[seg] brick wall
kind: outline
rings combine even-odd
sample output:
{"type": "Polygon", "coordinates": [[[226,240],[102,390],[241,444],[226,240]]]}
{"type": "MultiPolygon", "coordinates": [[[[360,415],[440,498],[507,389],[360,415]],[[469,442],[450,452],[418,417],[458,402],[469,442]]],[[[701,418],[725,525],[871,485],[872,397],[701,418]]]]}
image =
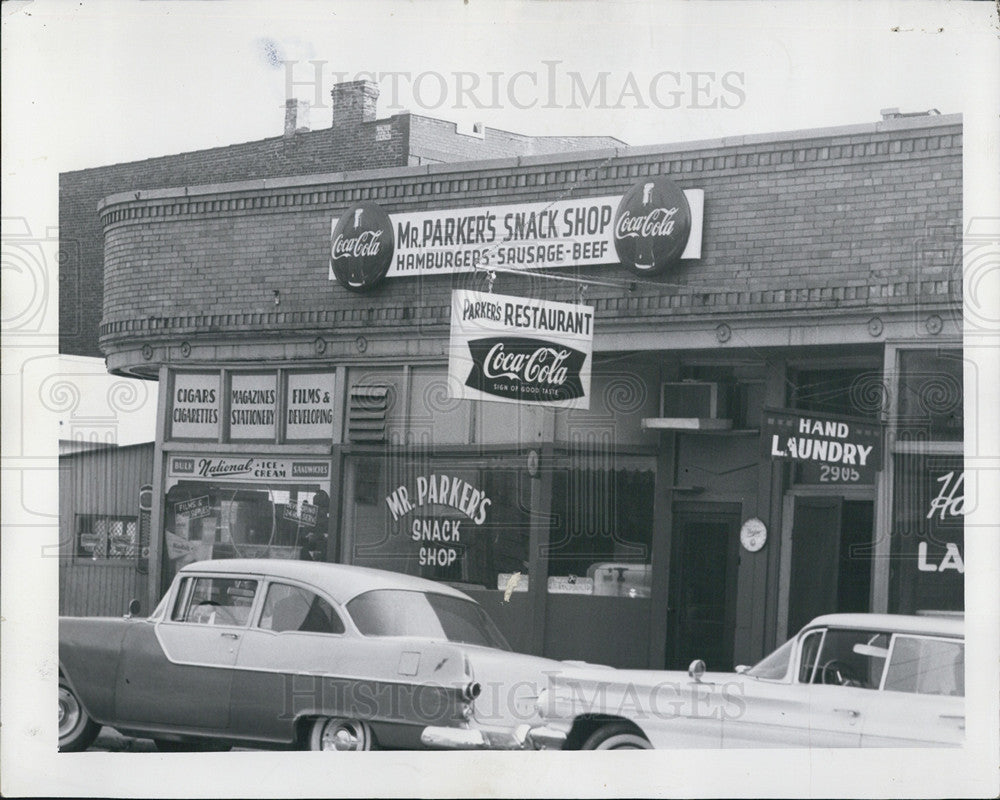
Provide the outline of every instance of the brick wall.
{"type": "MultiPolygon", "coordinates": [[[[60,174],[59,186],[60,268],[60,353],[100,357],[97,339],[103,299],[103,235],[97,210],[100,199],[113,193],[236,181],[404,166],[411,163],[411,124],[416,120],[422,147],[426,151],[420,161],[451,161],[521,155],[532,152],[534,138],[487,129],[483,140],[458,134],[454,124],[404,113],[381,120],[375,119],[376,85],[367,81],[335,85],[331,91],[333,110],[331,128],[256,141],[60,174]]],[[[542,137],[538,148],[580,149],[593,146],[589,137],[542,137]]]]}
{"type": "MultiPolygon", "coordinates": [[[[784,314],[796,310],[911,307],[922,303],[957,304],[961,290],[954,263],[961,222],[961,126],[954,120],[895,130],[846,130],[827,135],[748,140],[671,148],[637,148],[598,155],[508,160],[478,166],[413,168],[384,175],[319,178],[306,185],[271,188],[217,187],[205,195],[116,202],[105,209],[107,243],[105,309],[101,346],[115,351],[148,337],[160,339],[211,330],[214,334],[384,327],[447,323],[450,289],[482,284],[482,276],[464,275],[389,280],[374,294],[358,296],[327,280],[330,222],[352,202],[371,199],[392,212],[480,204],[621,193],[643,176],[667,173],[683,187],[706,190],[703,259],[684,262],[668,279],[640,282],[633,291],[593,286],[586,294],[601,319],[633,317],[649,325],[667,325],[678,316],[715,313],[784,314]],[[273,306],[273,290],[281,291],[281,308],[273,306]]],[[[498,290],[572,300],[574,287],[503,274],[498,290]]],[[[632,274],[613,266],[580,272],[627,280],[632,274]]]]}

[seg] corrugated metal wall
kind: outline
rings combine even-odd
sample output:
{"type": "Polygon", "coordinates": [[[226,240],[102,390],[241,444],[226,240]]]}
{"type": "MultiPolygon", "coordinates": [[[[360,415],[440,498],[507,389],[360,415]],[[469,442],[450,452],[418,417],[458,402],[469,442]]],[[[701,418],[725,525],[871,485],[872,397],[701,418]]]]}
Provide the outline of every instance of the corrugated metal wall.
{"type": "MultiPolygon", "coordinates": [[[[93,559],[76,555],[75,539],[78,514],[92,514],[140,518],[139,490],[142,485],[152,483],[154,448],[153,443],[125,447],[101,449],[61,456],[59,490],[60,514],[59,615],[120,615],[126,612],[130,599],[137,598],[145,605],[147,586],[146,561],[139,557],[124,559],[93,559]]],[[[142,614],[152,610],[143,607],[142,614]]]]}

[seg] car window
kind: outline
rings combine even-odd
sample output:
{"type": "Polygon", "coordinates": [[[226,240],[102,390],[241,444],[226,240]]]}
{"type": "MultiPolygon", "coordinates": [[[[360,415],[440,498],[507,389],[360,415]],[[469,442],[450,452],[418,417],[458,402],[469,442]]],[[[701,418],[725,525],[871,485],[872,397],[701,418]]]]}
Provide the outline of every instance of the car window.
{"type": "Polygon", "coordinates": [[[426,593],[406,590],[373,590],[355,597],[347,605],[347,609],[359,631],[366,636],[411,636],[432,638],[509,650],[510,646],[483,609],[473,601],[431,592],[426,593]]]}
{"type": "Polygon", "coordinates": [[[787,642],[748,670],[746,674],[755,677],[768,680],[781,680],[786,676],[794,648],[794,639],[787,642]]]}
{"type": "Polygon", "coordinates": [[[897,635],[894,640],[891,659],[888,665],[884,689],[888,691],[894,691],[938,695],[964,696],[964,644],[960,641],[901,635],[897,635]]]}
{"type": "Polygon", "coordinates": [[[329,603],[321,597],[306,589],[286,584],[272,583],[268,589],[261,616],[260,628],[277,632],[292,631],[337,634],[344,633],[345,627],[340,617],[329,603]]]}
{"type": "Polygon", "coordinates": [[[806,671],[805,645],[804,649],[803,668],[800,672],[800,681],[858,688],[875,689],[879,687],[888,652],[889,634],[882,632],[831,628],[827,630],[819,647],[818,654],[813,655],[814,649],[809,655],[815,668],[806,671]]]}
{"type": "Polygon", "coordinates": [[[802,640],[800,664],[798,679],[800,683],[808,683],[812,681],[813,674],[815,670],[817,657],[825,630],[817,630],[809,633],[802,640]]]}
{"type": "Polygon", "coordinates": [[[200,577],[185,579],[180,589],[171,619],[175,621],[195,624],[241,626],[247,623],[258,585],[258,581],[239,578],[200,577]]]}

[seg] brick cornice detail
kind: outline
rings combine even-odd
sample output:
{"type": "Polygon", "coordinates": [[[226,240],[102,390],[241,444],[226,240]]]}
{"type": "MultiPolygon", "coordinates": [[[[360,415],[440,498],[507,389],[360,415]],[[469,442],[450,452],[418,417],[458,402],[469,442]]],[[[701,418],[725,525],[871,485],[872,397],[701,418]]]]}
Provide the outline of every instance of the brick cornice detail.
{"type": "MultiPolygon", "coordinates": [[[[720,292],[695,291],[657,295],[632,295],[595,298],[592,302],[598,320],[645,317],[650,325],[660,325],[665,319],[707,315],[786,314],[793,311],[820,311],[834,315],[839,311],[855,313],[861,308],[877,314],[880,310],[904,311],[911,307],[919,310],[961,313],[962,281],[953,279],[886,283],[872,286],[842,286],[793,289],[766,289],[720,292]]],[[[103,322],[99,328],[102,350],[122,339],[128,340],[139,334],[156,337],[208,333],[239,333],[251,330],[265,330],[280,334],[335,328],[339,330],[375,328],[383,329],[414,324],[448,325],[451,308],[446,303],[429,306],[393,306],[364,309],[352,308],[259,313],[242,313],[138,318],[103,322]]]]}
{"type": "MultiPolygon", "coordinates": [[[[300,210],[304,207],[336,207],[364,201],[401,205],[448,193],[465,194],[507,192],[512,200],[521,192],[537,193],[539,189],[568,190],[584,181],[608,193],[651,175],[667,174],[685,183],[723,173],[729,178],[745,175],[759,175],[762,168],[777,172],[803,168],[853,165],[863,166],[876,162],[909,161],[919,158],[954,157],[961,149],[961,127],[902,135],[902,131],[877,135],[832,137],[827,145],[815,139],[803,144],[786,143],[728,146],[684,153],[644,154],[621,153],[602,160],[593,159],[547,164],[513,162],[501,165],[484,162],[480,170],[432,173],[396,174],[389,176],[351,177],[347,180],[272,187],[221,184],[189,194],[187,189],[138,192],[134,199],[113,198],[99,210],[103,228],[135,222],[169,221],[183,218],[300,210]]],[[[472,197],[465,204],[478,202],[472,197]]]]}

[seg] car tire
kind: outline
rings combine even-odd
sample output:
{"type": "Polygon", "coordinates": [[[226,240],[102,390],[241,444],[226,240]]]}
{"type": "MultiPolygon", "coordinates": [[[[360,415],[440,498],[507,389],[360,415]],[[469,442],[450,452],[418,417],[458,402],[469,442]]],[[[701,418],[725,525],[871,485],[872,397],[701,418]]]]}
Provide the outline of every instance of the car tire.
{"type": "Polygon", "coordinates": [[[583,750],[648,749],[652,749],[652,745],[646,737],[634,727],[623,723],[606,724],[599,728],[586,739],[581,748],[583,750]]]}
{"type": "Polygon", "coordinates": [[[364,751],[373,749],[373,738],[370,728],[366,722],[356,720],[324,717],[315,720],[309,731],[308,744],[308,750],[364,751]]]}
{"type": "Polygon", "coordinates": [[[165,753],[186,752],[225,752],[232,749],[232,745],[210,739],[190,739],[182,741],[159,739],[152,739],[159,752],[165,753]]]}
{"type": "Polygon", "coordinates": [[[85,750],[93,743],[102,727],[92,720],[84,708],[72,687],[64,679],[60,678],[58,686],[59,722],[59,741],[58,748],[60,752],[77,752],[85,750]]]}

